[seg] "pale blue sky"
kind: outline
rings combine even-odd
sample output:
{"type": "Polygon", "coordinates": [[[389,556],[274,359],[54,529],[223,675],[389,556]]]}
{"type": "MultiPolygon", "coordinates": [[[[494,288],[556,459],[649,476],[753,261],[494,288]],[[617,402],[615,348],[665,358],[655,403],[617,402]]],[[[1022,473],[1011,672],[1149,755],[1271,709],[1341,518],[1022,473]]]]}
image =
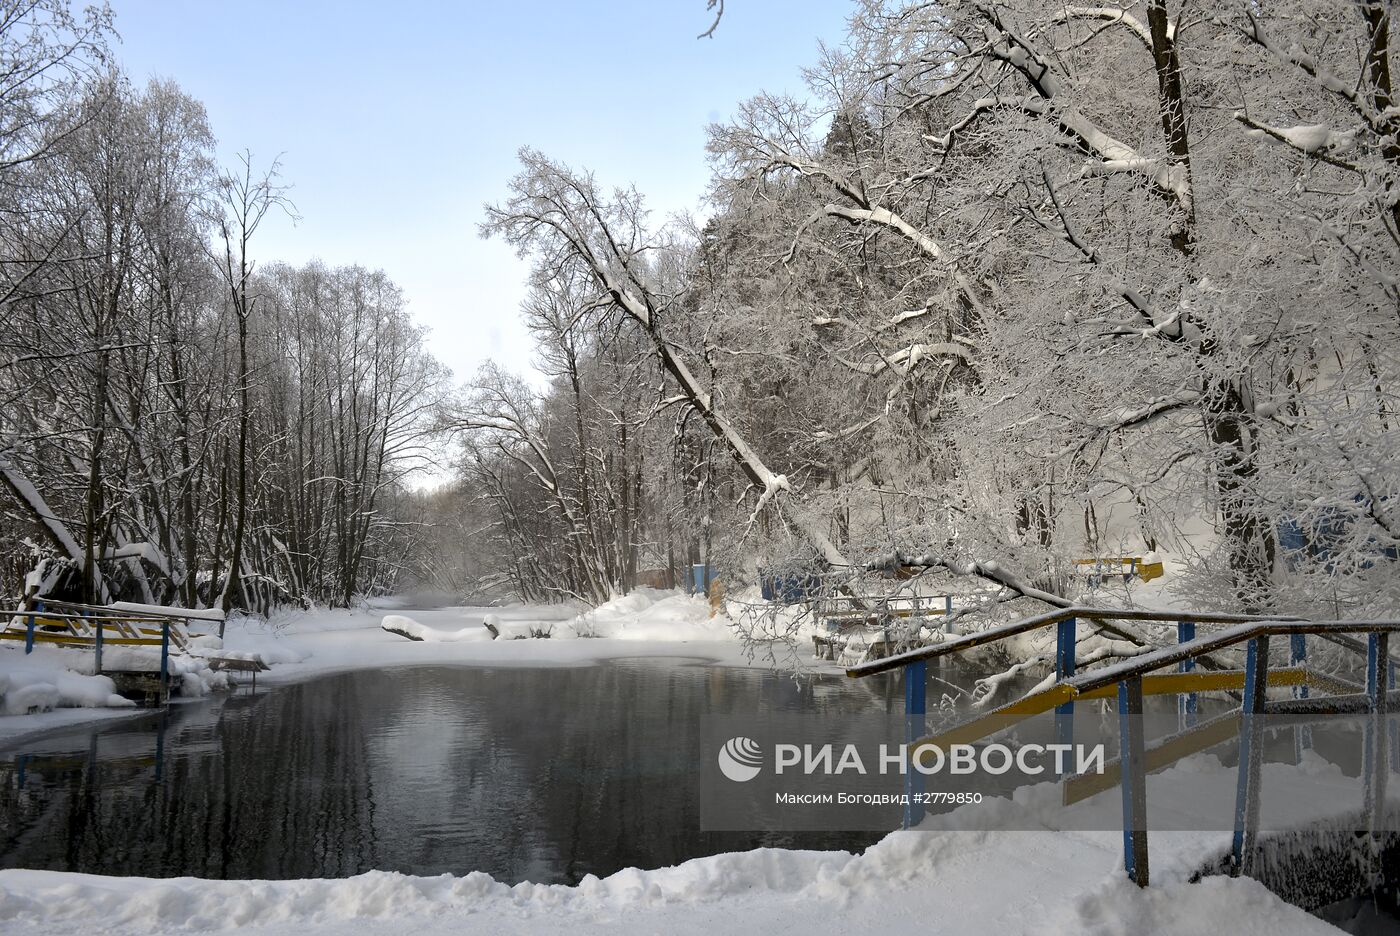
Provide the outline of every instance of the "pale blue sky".
{"type": "Polygon", "coordinates": [[[818,39],[839,43],[850,0],[732,0],[713,40],[695,39],[710,22],[703,0],[463,3],[416,0],[379,4],[306,0],[211,2],[112,0],[120,39],[117,54],[136,82],[154,76],[170,77],[206,105],[225,165],[245,147],[262,163],[280,154],[302,222],[272,222],[253,247],[258,258],[380,266],[405,289],[415,316],[433,330],[432,351],[465,380],[487,356],[518,372],[529,368],[529,340],[517,316],[526,268],[505,246],[476,237],[483,202],[502,199],[522,144],[596,173],[604,185],[636,184],[657,214],[697,209],[706,181],[704,126],[731,114],[739,102],[761,90],[803,92],[799,69],[816,61],[818,39]]]}

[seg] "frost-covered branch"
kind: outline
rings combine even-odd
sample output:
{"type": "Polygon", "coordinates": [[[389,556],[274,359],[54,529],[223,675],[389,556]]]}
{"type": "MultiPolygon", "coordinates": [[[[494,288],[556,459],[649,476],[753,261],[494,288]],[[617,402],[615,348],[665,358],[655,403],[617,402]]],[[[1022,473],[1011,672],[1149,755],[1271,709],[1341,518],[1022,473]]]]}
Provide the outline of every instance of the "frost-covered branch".
{"type": "Polygon", "coordinates": [[[1032,45],[1005,24],[997,8],[979,3],[978,8],[989,22],[983,31],[990,44],[990,53],[1022,74],[1045,106],[1041,113],[1054,117],[1060,129],[1071,137],[1079,148],[1098,159],[1084,167],[1087,174],[1133,173],[1147,178],[1157,190],[1175,200],[1188,218],[1194,215],[1193,196],[1189,172],[1185,166],[1171,160],[1145,157],[1132,147],[1110,135],[1083,114],[1070,98],[1068,82],[1048,63],[1032,45]]]}
{"type": "MultiPolygon", "coordinates": [[[[556,249],[560,242],[580,262],[621,312],[643,330],[665,371],[674,379],[691,406],[730,453],[749,482],[761,491],[755,515],[781,492],[791,491],[787,477],[770,469],[736,427],[719,411],[711,396],[664,333],[656,297],[646,287],[630,253],[623,251],[609,221],[634,215],[629,205],[606,206],[594,190],[591,179],[578,177],[528,149],[521,154],[527,170],[514,181],[515,196],[502,207],[490,207],[483,233],[499,233],[523,251],[556,249]]],[[[828,562],[844,565],[847,561],[821,528],[798,515],[790,519],[828,562]]]]}
{"type": "Polygon", "coordinates": [[[1244,133],[1251,138],[1269,140],[1282,144],[1293,150],[1331,165],[1354,172],[1360,171],[1356,165],[1338,157],[1353,150],[1356,143],[1356,130],[1336,131],[1324,124],[1304,125],[1289,127],[1276,127],[1256,121],[1246,113],[1238,112],[1234,118],[1248,128],[1244,133]]]}
{"type": "Polygon", "coordinates": [[[878,362],[869,364],[853,361],[837,356],[836,360],[853,371],[872,377],[876,376],[891,368],[901,375],[906,375],[923,360],[950,359],[971,364],[972,356],[969,349],[960,344],[941,342],[942,343],[914,344],[884,357],[878,362]]]}
{"type": "Polygon", "coordinates": [[[1146,25],[1134,15],[1120,7],[1112,6],[1082,6],[1068,5],[1055,10],[1055,20],[1061,22],[1069,22],[1076,19],[1093,20],[1100,20],[1110,24],[1122,25],[1151,52],[1152,46],[1152,37],[1146,25]]]}

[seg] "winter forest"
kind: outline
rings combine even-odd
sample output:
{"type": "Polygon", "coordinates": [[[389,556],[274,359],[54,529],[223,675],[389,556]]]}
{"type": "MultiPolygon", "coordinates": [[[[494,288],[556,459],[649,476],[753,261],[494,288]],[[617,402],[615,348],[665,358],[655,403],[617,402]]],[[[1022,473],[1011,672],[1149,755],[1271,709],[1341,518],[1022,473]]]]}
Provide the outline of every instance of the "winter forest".
{"type": "Polygon", "coordinates": [[[821,575],[834,587],[891,569],[976,586],[986,617],[1022,597],[1065,606],[1077,597],[1076,559],[1156,554],[1173,563],[1172,590],[1180,605],[1340,617],[1392,616],[1400,596],[1400,471],[1395,461],[1400,339],[1400,104],[1394,94],[1395,27],[1389,0],[1296,0],[1079,6],[1026,0],[856,3],[843,42],[813,51],[804,98],[756,95],[708,133],[712,178],[703,216],[656,217],[638,190],[525,148],[518,177],[473,223],[531,260],[524,317],[538,345],[535,376],[490,367],[454,378],[433,357],[403,293],[375,267],[286,266],[259,250],[258,227],[270,214],[297,211],[277,162],[256,155],[219,167],[202,105],[169,81],[137,86],[114,64],[112,14],[50,0],[0,2],[0,585],[16,597],[33,570],[77,601],[130,600],[266,612],[279,604],[345,604],[390,591],[425,587],[479,599],[602,601],[640,585],[674,586],[701,561],[734,589],[775,570],[821,575]]]}

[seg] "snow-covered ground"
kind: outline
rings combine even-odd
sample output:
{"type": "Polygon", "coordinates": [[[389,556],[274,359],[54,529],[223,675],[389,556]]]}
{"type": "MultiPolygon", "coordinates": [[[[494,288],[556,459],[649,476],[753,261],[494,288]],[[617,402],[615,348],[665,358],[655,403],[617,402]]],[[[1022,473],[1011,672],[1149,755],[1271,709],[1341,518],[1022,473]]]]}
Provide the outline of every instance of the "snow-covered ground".
{"type": "Polygon", "coordinates": [[[660,870],[624,870],[605,879],[588,878],[576,886],[497,883],[486,875],[415,877],[377,871],[344,880],[264,881],[151,880],[15,870],[0,872],[0,927],[6,932],[139,934],[217,930],[280,936],[323,934],[536,934],[747,933],[810,935],[818,933],[985,934],[1056,936],[1229,933],[1233,936],[1338,933],[1335,928],[1282,901],[1253,880],[1212,877],[1190,885],[1185,878],[1203,857],[1227,846],[1226,835],[1158,835],[1153,842],[1155,886],[1142,891],[1125,879],[1120,866],[1121,835],[1114,833],[919,831],[892,834],[862,854],[767,849],[703,858],[660,870]]]}
{"type": "MultiPolygon", "coordinates": [[[[699,933],[754,932],[804,934],[835,932],[1061,934],[1336,933],[1334,928],[1275,897],[1254,881],[1214,878],[1188,884],[1189,874],[1229,846],[1227,833],[1155,833],[1150,841],[1154,886],[1143,892],[1124,879],[1118,832],[968,832],[970,812],[928,818],[920,832],[894,833],[863,854],[766,849],[697,859],[672,868],[622,871],[603,880],[588,878],[577,886],[504,884],[480,873],[425,878],[378,871],[343,880],[261,881],[153,880],[19,870],[0,871],[0,932],[146,934],[218,930],[269,934],[508,933],[699,933]]],[[[568,608],[384,608],[291,614],[273,623],[232,621],[220,653],[260,657],[273,668],[259,677],[260,688],[350,669],[406,665],[577,666],[628,656],[709,658],[722,665],[747,665],[745,650],[723,617],[713,618],[704,600],[643,591],[583,614],[568,608]],[[408,619],[425,633],[475,632],[489,616],[503,639],[409,640],[379,626],[389,613],[408,619]],[[510,640],[509,636],[549,631],[550,638],[510,640]]],[[[1233,796],[1233,771],[1212,768],[1205,758],[1150,779],[1149,803],[1179,798],[1188,803],[1233,796]]],[[[0,741],[87,715],[130,710],[61,708],[51,712],[0,718],[0,741]]],[[[28,658],[0,650],[0,679],[28,686],[63,662],[57,650],[28,658]]],[[[104,684],[77,676],[81,683],[62,690],[70,699],[99,704],[104,684]]],[[[1006,809],[1034,813],[1041,787],[1019,793],[1006,809]]],[[[1322,777],[1351,799],[1353,783],[1337,775],[1322,777]]],[[[1095,808],[1118,809],[1113,792],[1095,808]]]]}
{"type": "MultiPolygon", "coordinates": [[[[261,688],[354,669],[421,664],[451,664],[491,666],[583,666],[609,659],[634,656],[708,658],[725,665],[749,665],[749,658],[725,616],[712,617],[706,600],[677,593],[641,589],[587,612],[565,606],[400,608],[394,601],[367,608],[283,612],[271,621],[237,618],[229,621],[222,645],[215,638],[195,638],[196,653],[260,659],[272,668],[257,678],[261,688]],[[405,619],[439,638],[419,642],[381,629],[381,623],[389,616],[405,619]],[[443,639],[442,635],[486,636],[483,622],[490,617],[503,639],[443,639]],[[549,639],[523,639],[532,633],[549,632],[549,639]]],[[[40,645],[28,656],[20,645],[0,645],[0,729],[0,744],[83,721],[132,715],[129,704],[114,695],[109,678],[92,676],[92,654],[40,645]]],[[[224,687],[226,677],[179,656],[172,656],[172,667],[185,675],[186,694],[193,697],[224,687]]],[[[217,624],[197,621],[191,633],[217,632],[217,624]]],[[[119,651],[108,649],[106,663],[117,665],[119,651]]]]}

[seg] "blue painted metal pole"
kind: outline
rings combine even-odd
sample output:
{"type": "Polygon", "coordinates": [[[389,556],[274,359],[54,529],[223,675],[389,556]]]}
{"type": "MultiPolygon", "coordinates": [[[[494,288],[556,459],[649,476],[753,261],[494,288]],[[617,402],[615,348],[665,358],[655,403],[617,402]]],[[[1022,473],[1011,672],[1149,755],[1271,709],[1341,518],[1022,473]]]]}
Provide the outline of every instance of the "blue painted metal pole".
{"type": "MultiPolygon", "coordinates": [[[[1056,673],[1057,681],[1062,681],[1075,675],[1076,653],[1076,619],[1070,618],[1057,624],[1056,673]]],[[[1074,704],[1072,700],[1055,707],[1055,720],[1056,742],[1060,744],[1073,744],[1073,724],[1074,704]]]]}
{"type": "Polygon", "coordinates": [[[42,610],[42,603],[36,603],[27,619],[25,651],[26,655],[32,653],[34,644],[36,624],[36,618],[33,610],[42,610]]]}
{"type": "MultiPolygon", "coordinates": [[[[1306,634],[1290,634],[1290,665],[1299,667],[1307,665],[1307,645],[1306,634]]],[[[1312,747],[1311,729],[1308,725],[1294,727],[1295,762],[1301,762],[1302,752],[1312,747]]],[[[1309,697],[1309,689],[1306,683],[1294,686],[1292,693],[1294,698],[1302,699],[1309,697]]]]}
{"type": "MultiPolygon", "coordinates": [[[[1307,649],[1306,634],[1292,634],[1290,638],[1290,666],[1305,666],[1307,659],[1307,649]]],[[[1307,698],[1309,693],[1307,685],[1303,684],[1294,687],[1293,692],[1294,698],[1307,698]]]]}
{"type": "Polygon", "coordinates": [[[1386,742],[1388,733],[1386,727],[1386,699],[1385,684],[1388,680],[1383,674],[1388,668],[1388,633],[1373,633],[1368,635],[1366,682],[1369,716],[1365,732],[1365,748],[1363,760],[1364,798],[1364,811],[1368,819],[1368,829],[1374,833],[1379,830],[1385,799],[1387,772],[1386,742]]]}
{"type": "Polygon", "coordinates": [[[1262,761],[1262,716],[1267,686],[1268,636],[1250,639],[1247,649],[1245,683],[1243,694],[1237,789],[1231,859],[1231,873],[1237,875],[1248,870],[1257,833],[1259,810],[1259,784],[1262,761]]]}
{"type": "Polygon", "coordinates": [[[1120,721],[1120,781],[1122,801],[1124,859],[1126,872],[1130,879],[1143,888],[1149,884],[1146,801],[1145,741],[1143,719],[1143,693],[1141,676],[1137,675],[1118,683],[1118,706],[1120,721]]]}
{"type": "MultiPolygon", "coordinates": [[[[1198,693],[1190,692],[1178,697],[1179,726],[1183,730],[1196,725],[1198,709],[1198,693]]],[[[1178,635],[1178,643],[1185,643],[1196,638],[1196,623],[1189,621],[1179,621],[1177,625],[1178,635]]],[[[1179,672],[1184,673],[1192,672],[1196,665],[1194,658],[1181,661],[1178,665],[1179,672]]]]}
{"type": "Polygon", "coordinates": [[[950,595],[944,595],[944,618],[943,631],[946,633],[951,633],[951,616],[953,611],[952,598],[950,595]]]}
{"type": "MultiPolygon", "coordinates": [[[[905,719],[905,732],[906,754],[912,754],[912,745],[922,737],[925,730],[927,661],[920,660],[904,665],[905,719]]],[[[918,825],[924,817],[925,807],[922,798],[924,791],[924,775],[915,768],[911,757],[906,757],[905,764],[904,787],[905,799],[903,815],[903,828],[908,829],[918,825]]]]}
{"type": "Polygon", "coordinates": [[[103,621],[99,619],[96,626],[95,649],[95,673],[101,675],[102,671],[104,639],[104,625],[103,621]]]}

